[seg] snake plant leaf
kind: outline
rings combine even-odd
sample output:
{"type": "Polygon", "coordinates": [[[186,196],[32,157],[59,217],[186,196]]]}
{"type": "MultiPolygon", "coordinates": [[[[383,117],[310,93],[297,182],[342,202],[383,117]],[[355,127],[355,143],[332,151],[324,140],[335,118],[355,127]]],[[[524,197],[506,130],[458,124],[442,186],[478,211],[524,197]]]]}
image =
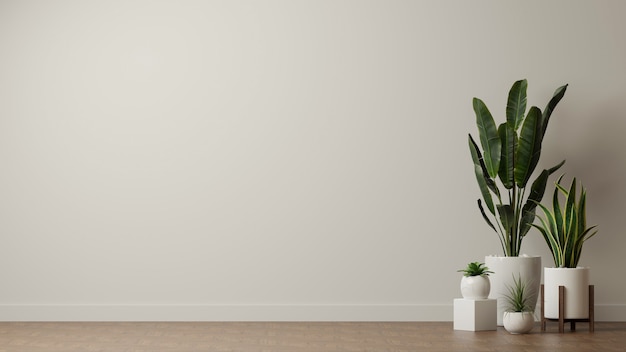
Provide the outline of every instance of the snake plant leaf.
{"type": "Polygon", "coordinates": [[[576,257],[576,248],[578,240],[577,236],[579,232],[578,231],[578,215],[575,210],[575,204],[566,215],[566,227],[564,232],[565,236],[565,247],[563,251],[564,259],[565,259],[564,263],[566,267],[572,267],[573,262],[576,257]]]}
{"type": "Polygon", "coordinates": [[[597,227],[597,225],[593,225],[584,231],[583,235],[584,239],[583,242],[586,241],[596,235],[598,231],[597,230],[592,233],[590,232],[597,227]]]}
{"type": "Polygon", "coordinates": [[[515,82],[509,92],[506,110],[507,124],[516,132],[523,121],[526,110],[527,100],[527,80],[523,79],[515,82]]]}
{"type": "Polygon", "coordinates": [[[530,109],[528,114],[525,119],[520,132],[518,147],[516,152],[515,181],[518,187],[525,188],[526,185],[539,160],[541,149],[541,127],[540,122],[541,112],[538,108],[533,106],[530,109]]]}
{"type": "Polygon", "coordinates": [[[580,210],[580,214],[584,214],[578,219],[580,228],[583,229],[587,227],[587,218],[585,214],[586,214],[587,208],[587,193],[584,188],[583,188],[581,192],[580,193],[580,199],[578,202],[578,209],[580,210]]]}
{"type": "Polygon", "coordinates": [[[569,227],[577,225],[577,219],[572,219],[576,214],[575,208],[577,204],[576,203],[576,178],[574,178],[572,182],[568,193],[567,194],[565,208],[566,219],[566,223],[569,227]]]}
{"type": "Polygon", "coordinates": [[[563,233],[563,229],[565,228],[563,223],[564,221],[559,198],[558,197],[559,191],[562,191],[562,187],[560,186],[560,182],[564,175],[561,175],[555,184],[555,188],[552,201],[553,203],[553,209],[554,211],[552,216],[554,219],[554,229],[552,228],[549,230],[553,230],[558,243],[565,243],[565,237],[563,233]]]}
{"type": "Polygon", "coordinates": [[[560,101],[564,96],[568,86],[567,84],[556,89],[551,99],[545,108],[542,117],[542,140],[544,135],[552,113],[560,101]]]}
{"type": "Polygon", "coordinates": [[[493,200],[489,191],[488,181],[489,179],[496,189],[495,184],[486,174],[486,168],[483,162],[483,158],[481,154],[478,146],[475,142],[470,134],[468,138],[469,147],[474,165],[475,175],[483,198],[488,208],[493,215],[495,215],[495,209],[493,200]]]}
{"type": "Polygon", "coordinates": [[[573,180],[566,198],[565,209],[565,216],[564,223],[565,227],[564,234],[564,238],[566,245],[563,252],[566,267],[572,267],[573,263],[577,256],[575,256],[577,236],[579,232],[578,227],[578,213],[576,209],[576,179],[574,178],[573,180]]]}
{"type": "Polygon", "coordinates": [[[577,249],[576,254],[575,252],[576,257],[571,260],[571,266],[569,267],[576,267],[580,258],[582,253],[582,249],[584,242],[591,238],[592,237],[596,234],[597,234],[597,230],[592,233],[590,232],[598,226],[595,225],[589,228],[588,228],[581,234],[579,238],[579,242],[576,249],[577,249]]]}
{"type": "Polygon", "coordinates": [[[479,132],[479,137],[484,157],[485,165],[488,171],[489,177],[494,178],[498,175],[501,152],[501,143],[494,120],[487,107],[482,100],[475,98],[473,100],[473,107],[475,112],[477,125],[479,132]]]}
{"type": "Polygon", "coordinates": [[[541,225],[537,225],[533,224],[532,226],[538,229],[542,235],[544,239],[548,245],[552,254],[554,262],[557,267],[562,267],[562,254],[558,236],[556,236],[557,232],[555,218],[546,207],[541,204],[537,204],[543,212],[546,218],[539,217],[541,225]]]}
{"type": "MultiPolygon", "coordinates": [[[[578,219],[578,225],[579,229],[584,230],[582,229],[587,229],[586,225],[586,193],[585,188],[581,186],[581,189],[582,187],[580,199],[578,205],[578,212],[580,215],[578,219]]],[[[584,240],[584,237],[581,237],[581,240],[584,240]]]]}
{"type": "Polygon", "coordinates": [[[514,187],[515,183],[514,182],[515,154],[517,147],[518,140],[517,139],[517,135],[514,129],[508,123],[504,123],[499,126],[498,131],[501,140],[502,148],[502,152],[500,162],[499,177],[506,189],[510,189],[514,187]]]}

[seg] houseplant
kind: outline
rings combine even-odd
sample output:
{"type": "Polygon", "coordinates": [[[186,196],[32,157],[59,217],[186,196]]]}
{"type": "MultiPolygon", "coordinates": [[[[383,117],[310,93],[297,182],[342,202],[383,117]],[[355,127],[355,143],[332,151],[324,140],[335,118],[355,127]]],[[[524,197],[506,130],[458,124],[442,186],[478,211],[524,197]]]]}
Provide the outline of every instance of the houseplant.
{"type": "Polygon", "coordinates": [[[504,313],[503,320],[504,328],[512,334],[521,334],[530,332],[534,325],[534,306],[530,304],[532,297],[529,295],[529,291],[526,283],[522,281],[521,276],[517,277],[513,276],[513,285],[508,287],[508,292],[505,296],[507,307],[504,313]]]}
{"type": "Polygon", "coordinates": [[[470,262],[465,269],[458,270],[458,272],[463,272],[463,276],[460,285],[463,298],[468,299],[487,299],[490,291],[490,287],[489,274],[493,273],[488,267],[484,266],[484,263],[474,262],[470,262]]]}
{"type": "Polygon", "coordinates": [[[544,312],[546,318],[555,319],[559,318],[558,286],[565,286],[566,291],[565,314],[565,319],[585,319],[589,317],[589,268],[578,267],[584,243],[596,234],[595,225],[587,228],[586,217],[586,189],[581,185],[580,197],[577,201],[577,182],[575,177],[568,190],[561,185],[562,175],[555,184],[551,210],[539,203],[538,204],[545,217],[538,216],[540,220],[540,225],[533,224],[542,234],[552,254],[555,266],[554,268],[544,268],[544,312]],[[560,202],[559,194],[564,195],[565,201],[563,208],[560,202]]]}
{"type": "MultiPolygon", "coordinates": [[[[480,148],[470,133],[468,141],[476,178],[482,197],[477,204],[483,218],[492,230],[498,234],[504,257],[486,256],[485,263],[496,272],[491,279],[492,288],[490,298],[501,298],[513,273],[519,273],[534,293],[535,301],[530,304],[535,306],[540,284],[541,270],[541,257],[533,257],[519,256],[522,241],[534,222],[537,203],[542,200],[549,176],[563,165],[564,161],[549,169],[545,169],[530,183],[531,178],[538,164],[541,153],[542,144],[552,113],[566,92],[567,85],[558,87],[543,112],[534,105],[527,111],[527,80],[515,81],[509,92],[506,108],[506,121],[497,126],[489,110],[483,101],[477,98],[472,99],[479,136],[480,148]]],[[[502,325],[503,303],[498,299],[498,325],[502,325]]]]}

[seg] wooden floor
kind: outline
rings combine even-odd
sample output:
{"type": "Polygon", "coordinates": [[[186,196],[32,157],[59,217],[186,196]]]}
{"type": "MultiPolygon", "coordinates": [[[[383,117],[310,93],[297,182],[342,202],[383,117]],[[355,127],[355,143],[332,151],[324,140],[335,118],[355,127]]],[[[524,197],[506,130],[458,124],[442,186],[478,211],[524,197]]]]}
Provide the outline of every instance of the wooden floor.
{"type": "Polygon", "coordinates": [[[588,333],[587,324],[577,324],[578,331],[559,334],[555,323],[542,333],[538,323],[529,335],[512,335],[504,330],[481,332],[454,331],[450,322],[388,323],[324,323],[320,322],[302,323],[243,323],[185,322],[157,323],[117,323],[101,322],[79,323],[16,323],[0,323],[0,351],[22,352],[59,351],[67,352],[106,351],[126,352],[193,351],[315,351],[513,351],[566,351],[570,352],[595,351],[626,351],[626,323],[596,323],[595,333],[588,333]]]}

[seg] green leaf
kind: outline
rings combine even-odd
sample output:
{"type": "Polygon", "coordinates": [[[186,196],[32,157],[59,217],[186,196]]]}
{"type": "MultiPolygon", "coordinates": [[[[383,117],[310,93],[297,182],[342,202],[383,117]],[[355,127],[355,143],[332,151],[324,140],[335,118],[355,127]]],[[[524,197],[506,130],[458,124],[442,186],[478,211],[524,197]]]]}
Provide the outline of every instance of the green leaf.
{"type": "Polygon", "coordinates": [[[504,123],[499,126],[498,132],[501,140],[502,148],[502,152],[500,162],[499,177],[506,189],[510,189],[514,187],[514,177],[515,155],[518,141],[517,140],[517,135],[514,129],[508,123],[504,123]]]}
{"type": "Polygon", "coordinates": [[[504,241],[506,247],[505,252],[507,256],[518,256],[518,250],[516,247],[517,239],[514,233],[515,216],[514,209],[511,205],[505,204],[503,205],[497,205],[496,207],[498,211],[501,224],[503,225],[504,229],[505,236],[504,241]]]}
{"type": "Polygon", "coordinates": [[[541,226],[534,225],[542,234],[552,253],[556,268],[557,267],[561,267],[563,263],[562,259],[561,242],[559,238],[558,234],[561,228],[557,225],[556,214],[552,214],[546,207],[541,204],[538,204],[538,207],[540,207],[544,213],[545,217],[545,221],[541,216],[540,219],[541,226]]]}
{"type": "Polygon", "coordinates": [[[569,234],[573,226],[577,225],[576,210],[576,178],[574,178],[572,182],[569,190],[566,197],[565,210],[565,215],[564,224],[566,227],[565,233],[569,234]]]}
{"type": "Polygon", "coordinates": [[[548,170],[548,171],[550,175],[552,174],[565,164],[566,161],[564,160],[560,162],[560,163],[549,169],[548,170]]]}
{"type": "Polygon", "coordinates": [[[487,223],[493,230],[497,232],[496,228],[495,227],[486,214],[483,207],[480,199],[477,201],[479,209],[480,210],[482,215],[484,219],[487,223]]]}
{"type": "Polygon", "coordinates": [[[542,172],[532,184],[530,193],[525,204],[522,209],[522,216],[520,224],[520,236],[522,237],[526,235],[530,229],[533,222],[534,222],[535,218],[537,204],[541,201],[544,195],[547,184],[547,181],[550,174],[548,170],[543,170],[542,172]]]}
{"type": "Polygon", "coordinates": [[[513,228],[514,220],[514,213],[512,205],[508,205],[504,204],[506,205],[497,205],[498,212],[500,216],[501,221],[504,227],[505,231],[509,232],[508,231],[513,228]]]}
{"type": "Polygon", "coordinates": [[[530,305],[531,296],[527,288],[528,286],[526,282],[522,282],[521,273],[517,279],[513,273],[513,285],[511,286],[507,285],[508,294],[503,295],[507,306],[505,311],[510,312],[532,312],[534,309],[534,307],[530,305]]]}
{"type": "Polygon", "coordinates": [[[523,120],[525,115],[527,100],[527,81],[526,79],[515,82],[509,92],[507,105],[506,109],[507,123],[514,131],[517,131],[523,120]]]}
{"type": "Polygon", "coordinates": [[[555,185],[556,185],[553,195],[553,214],[551,214],[554,219],[554,224],[551,230],[555,235],[557,242],[564,245],[565,241],[565,237],[564,230],[565,229],[563,215],[561,209],[560,202],[558,196],[560,189],[560,182],[564,175],[560,176],[555,185]]]}
{"type": "Polygon", "coordinates": [[[457,270],[457,272],[463,272],[465,277],[474,276],[490,276],[488,275],[494,272],[490,271],[488,267],[484,266],[484,263],[474,262],[472,262],[467,265],[467,267],[463,269],[457,270]]]}
{"type": "Polygon", "coordinates": [[[593,231],[595,232],[591,233],[591,230],[595,229],[598,226],[596,225],[590,227],[585,230],[582,237],[584,237],[584,241],[585,241],[593,237],[599,231],[593,231]]]}
{"type": "Polygon", "coordinates": [[[528,202],[535,204],[541,201],[544,195],[547,184],[547,181],[550,174],[549,170],[543,170],[541,173],[533,183],[531,187],[531,191],[528,197],[528,202]]]}
{"type": "Polygon", "coordinates": [[[531,107],[528,114],[525,119],[520,132],[519,142],[516,155],[515,176],[515,183],[521,188],[525,187],[539,160],[541,149],[540,129],[541,127],[539,121],[541,114],[540,110],[536,107],[531,107]]]}
{"type": "Polygon", "coordinates": [[[479,137],[484,156],[485,164],[488,174],[491,178],[495,178],[498,175],[501,152],[501,143],[493,117],[482,100],[475,98],[473,100],[473,106],[476,116],[476,121],[479,133],[479,137]]]}
{"type": "MultiPolygon", "coordinates": [[[[495,215],[495,209],[493,200],[489,191],[488,182],[489,177],[486,174],[486,170],[483,162],[483,158],[477,145],[473,139],[471,135],[469,135],[468,140],[471,154],[474,165],[474,169],[477,182],[483,198],[485,202],[491,213],[495,215]]],[[[490,181],[493,183],[493,180],[490,181]]]]}
{"type": "Polygon", "coordinates": [[[541,133],[542,139],[545,134],[549,120],[554,110],[558,104],[565,94],[568,86],[567,84],[556,89],[551,100],[549,102],[544,110],[542,117],[542,131],[541,133]]]}
{"type": "MultiPolygon", "coordinates": [[[[581,196],[578,205],[578,212],[580,215],[578,219],[578,228],[582,230],[582,229],[586,229],[586,193],[585,189],[581,186],[582,190],[581,191],[581,196]]],[[[582,237],[581,240],[583,239],[582,237]]]]}

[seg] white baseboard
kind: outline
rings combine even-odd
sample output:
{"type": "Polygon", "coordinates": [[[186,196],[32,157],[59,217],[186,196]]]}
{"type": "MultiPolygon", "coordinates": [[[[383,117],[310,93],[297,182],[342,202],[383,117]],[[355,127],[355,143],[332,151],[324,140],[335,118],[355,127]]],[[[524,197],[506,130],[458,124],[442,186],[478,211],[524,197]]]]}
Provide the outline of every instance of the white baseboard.
{"type": "Polygon", "coordinates": [[[452,305],[0,305],[0,321],[452,321],[452,305]]]}
{"type": "MultiPolygon", "coordinates": [[[[453,304],[445,305],[0,305],[0,321],[196,321],[418,321],[422,322],[433,321],[453,321],[453,304]]],[[[595,305],[595,320],[599,322],[606,321],[626,321],[626,305],[595,305]]]]}
{"type": "Polygon", "coordinates": [[[615,322],[626,322],[626,304],[614,304],[610,305],[606,304],[598,305],[596,304],[594,307],[595,321],[615,322]]]}

